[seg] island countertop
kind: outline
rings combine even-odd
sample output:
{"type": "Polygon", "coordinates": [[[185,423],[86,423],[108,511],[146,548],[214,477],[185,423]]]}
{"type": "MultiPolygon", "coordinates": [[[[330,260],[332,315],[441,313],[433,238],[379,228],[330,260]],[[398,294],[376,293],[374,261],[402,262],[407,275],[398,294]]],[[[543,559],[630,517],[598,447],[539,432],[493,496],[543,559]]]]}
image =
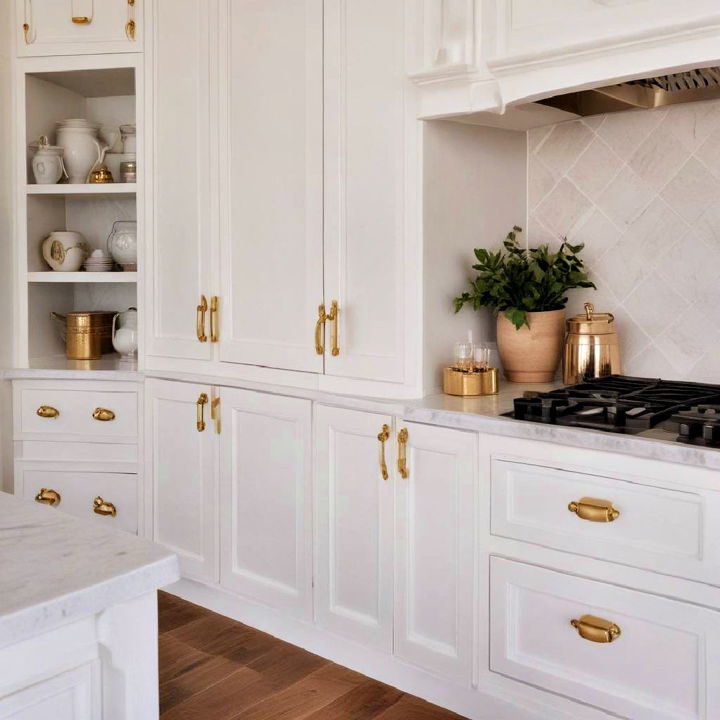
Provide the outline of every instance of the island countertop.
{"type": "Polygon", "coordinates": [[[130,600],[174,582],[179,578],[177,559],[174,554],[147,540],[72,517],[47,506],[37,505],[0,491],[0,647],[29,638],[65,623],[98,613],[110,606],[130,600]]]}

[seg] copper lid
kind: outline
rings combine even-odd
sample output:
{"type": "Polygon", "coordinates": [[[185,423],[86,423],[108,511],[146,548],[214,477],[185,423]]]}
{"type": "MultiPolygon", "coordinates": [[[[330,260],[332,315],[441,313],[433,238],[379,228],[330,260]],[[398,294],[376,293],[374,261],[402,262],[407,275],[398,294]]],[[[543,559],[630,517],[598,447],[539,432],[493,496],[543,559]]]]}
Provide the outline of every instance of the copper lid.
{"type": "Polygon", "coordinates": [[[595,313],[593,303],[584,303],[585,313],[567,319],[567,328],[568,332],[584,335],[598,335],[615,333],[614,320],[614,316],[610,313],[595,313]]]}

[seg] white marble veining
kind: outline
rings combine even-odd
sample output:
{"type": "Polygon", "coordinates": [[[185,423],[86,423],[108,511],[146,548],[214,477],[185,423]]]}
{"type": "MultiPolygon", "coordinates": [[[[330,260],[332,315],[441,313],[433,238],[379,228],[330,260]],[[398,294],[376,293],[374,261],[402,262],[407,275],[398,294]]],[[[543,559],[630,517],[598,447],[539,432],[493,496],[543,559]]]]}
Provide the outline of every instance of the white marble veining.
{"type": "Polygon", "coordinates": [[[116,530],[109,529],[74,518],[47,506],[43,506],[0,492],[0,647],[31,637],[68,622],[95,614],[110,606],[135,598],[176,581],[179,577],[176,555],[150,542],[116,530]]]}

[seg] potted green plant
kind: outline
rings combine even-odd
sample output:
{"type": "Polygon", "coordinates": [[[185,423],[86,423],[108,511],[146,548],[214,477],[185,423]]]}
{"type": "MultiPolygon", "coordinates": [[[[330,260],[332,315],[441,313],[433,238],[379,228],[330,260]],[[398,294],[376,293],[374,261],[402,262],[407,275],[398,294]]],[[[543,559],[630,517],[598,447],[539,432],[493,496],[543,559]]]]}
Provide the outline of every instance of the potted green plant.
{"type": "Polygon", "coordinates": [[[548,245],[527,249],[520,247],[517,238],[522,229],[516,226],[508,233],[503,243],[504,248],[494,252],[484,249],[474,249],[477,262],[472,268],[478,272],[476,278],[469,281],[470,289],[454,299],[455,313],[468,303],[473,309],[490,308],[497,316],[497,339],[500,356],[506,378],[515,382],[548,382],[554,379],[560,359],[565,326],[566,291],[575,288],[596,288],[589,279],[582,260],[579,255],[585,245],[572,245],[564,238],[558,250],[551,251],[548,245]]]}

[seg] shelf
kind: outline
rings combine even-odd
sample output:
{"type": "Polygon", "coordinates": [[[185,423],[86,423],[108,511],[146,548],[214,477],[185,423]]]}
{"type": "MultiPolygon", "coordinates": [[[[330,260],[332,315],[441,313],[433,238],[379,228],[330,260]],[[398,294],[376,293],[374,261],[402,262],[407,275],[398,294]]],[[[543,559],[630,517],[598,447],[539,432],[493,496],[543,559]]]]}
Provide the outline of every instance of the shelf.
{"type": "Polygon", "coordinates": [[[64,355],[45,358],[31,358],[28,368],[5,371],[17,379],[37,377],[44,375],[48,377],[64,377],[62,376],[80,378],[86,373],[108,374],[112,379],[137,381],[138,375],[137,360],[122,359],[117,353],[103,355],[99,360],[68,360],[64,355]]]}
{"type": "Polygon", "coordinates": [[[127,283],[137,283],[137,272],[66,272],[42,271],[40,272],[29,272],[27,275],[28,282],[35,283],[106,283],[110,284],[127,283]]]}
{"type": "Polygon", "coordinates": [[[118,196],[135,196],[137,189],[137,183],[109,183],[105,184],[50,184],[46,185],[38,184],[27,184],[26,191],[28,195],[69,196],[75,197],[100,196],[105,196],[109,195],[118,196]]]}

